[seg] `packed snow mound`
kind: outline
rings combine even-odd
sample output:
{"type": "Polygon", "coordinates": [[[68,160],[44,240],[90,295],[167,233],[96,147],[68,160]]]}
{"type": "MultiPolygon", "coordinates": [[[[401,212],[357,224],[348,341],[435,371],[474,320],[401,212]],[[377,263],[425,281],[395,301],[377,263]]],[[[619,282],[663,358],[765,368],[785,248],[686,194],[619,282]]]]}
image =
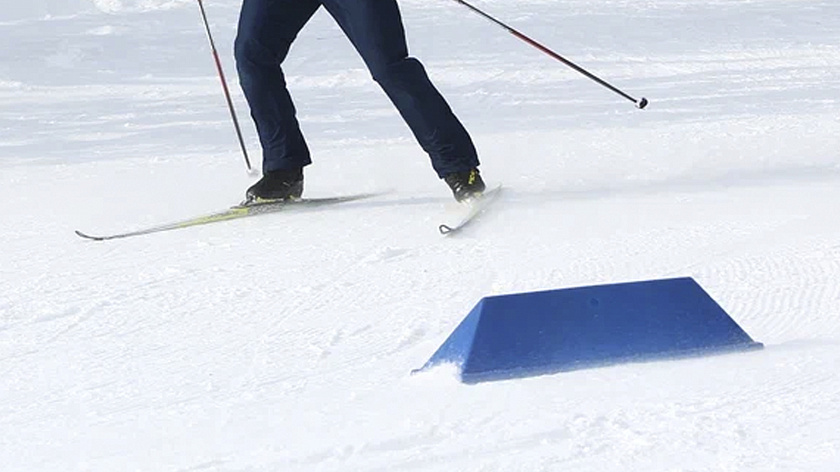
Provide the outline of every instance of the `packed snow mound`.
{"type": "Polygon", "coordinates": [[[161,10],[179,7],[189,3],[189,0],[34,0],[23,2],[11,2],[0,10],[0,22],[39,19],[70,16],[82,13],[94,13],[98,12],[113,13],[125,11],[138,11],[161,10]]]}
{"type": "Polygon", "coordinates": [[[9,21],[71,15],[82,12],[96,10],[91,0],[33,0],[23,2],[19,1],[9,2],[0,10],[0,21],[9,21]]]}
{"type": "Polygon", "coordinates": [[[140,11],[157,10],[162,10],[179,7],[188,3],[191,3],[190,0],[90,0],[98,10],[106,12],[114,12],[126,10],[140,11]]]}

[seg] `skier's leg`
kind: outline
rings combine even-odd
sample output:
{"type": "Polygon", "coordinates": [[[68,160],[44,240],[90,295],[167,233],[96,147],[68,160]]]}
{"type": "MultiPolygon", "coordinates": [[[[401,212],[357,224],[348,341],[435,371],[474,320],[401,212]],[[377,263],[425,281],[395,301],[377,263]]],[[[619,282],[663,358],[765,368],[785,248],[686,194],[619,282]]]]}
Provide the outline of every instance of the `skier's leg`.
{"type": "Polygon", "coordinates": [[[311,163],[310,154],[296,118],[296,111],[286,86],[285,78],[280,65],[285,58],[294,39],[320,5],[319,0],[243,0],[235,46],[235,54],[240,83],[250,107],[263,150],[263,172],[298,169],[311,163]]]}
{"type": "Polygon", "coordinates": [[[479,164],[476,151],[470,136],[430,80],[420,62],[408,56],[404,28],[396,0],[322,0],[323,5],[338,23],[362,57],[374,78],[378,82],[404,118],[421,146],[431,157],[433,166],[440,177],[476,168],[479,164]]]}

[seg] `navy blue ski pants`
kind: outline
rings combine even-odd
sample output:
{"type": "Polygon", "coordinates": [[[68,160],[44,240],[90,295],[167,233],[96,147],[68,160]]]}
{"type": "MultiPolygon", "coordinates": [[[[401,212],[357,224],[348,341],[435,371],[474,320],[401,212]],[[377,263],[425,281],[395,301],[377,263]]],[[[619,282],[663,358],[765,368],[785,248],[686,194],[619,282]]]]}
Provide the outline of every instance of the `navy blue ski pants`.
{"type": "Polygon", "coordinates": [[[322,4],[335,20],[361,56],[375,80],[382,88],[401,114],[421,146],[431,157],[433,167],[440,177],[453,172],[461,172],[478,166],[477,152],[468,133],[431,82],[420,62],[408,55],[404,28],[396,0],[243,0],[235,46],[235,55],[241,86],[251,109],[263,150],[263,171],[298,169],[311,163],[310,153],[296,118],[296,111],[288,91],[281,65],[298,33],[322,4]]]}

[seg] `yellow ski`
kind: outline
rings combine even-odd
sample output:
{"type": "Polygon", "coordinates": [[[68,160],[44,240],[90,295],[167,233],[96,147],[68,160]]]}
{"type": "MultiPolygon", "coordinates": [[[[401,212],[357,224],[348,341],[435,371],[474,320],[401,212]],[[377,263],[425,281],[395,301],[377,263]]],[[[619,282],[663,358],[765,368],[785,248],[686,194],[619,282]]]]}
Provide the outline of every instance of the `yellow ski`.
{"type": "Polygon", "coordinates": [[[133,231],[102,236],[95,236],[76,230],[77,235],[87,240],[101,241],[124,238],[149,234],[231,220],[258,215],[273,213],[292,208],[310,208],[355,201],[370,198],[380,194],[371,193],[369,194],[358,194],[334,197],[320,198],[309,198],[235,206],[223,211],[176,222],[154,226],[147,228],[133,231]]]}

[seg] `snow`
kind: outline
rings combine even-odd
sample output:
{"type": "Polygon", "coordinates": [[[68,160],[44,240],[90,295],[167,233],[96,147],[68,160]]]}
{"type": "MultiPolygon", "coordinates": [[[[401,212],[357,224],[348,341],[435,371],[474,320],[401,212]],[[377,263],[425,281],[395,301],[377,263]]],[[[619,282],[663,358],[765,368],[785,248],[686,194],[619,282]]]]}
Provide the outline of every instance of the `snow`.
{"type": "MultiPolygon", "coordinates": [[[[195,2],[167,0],[34,0],[4,5],[0,14],[0,170],[0,470],[11,471],[213,470],[218,471],[403,470],[436,471],[580,471],[833,470],[840,468],[840,283],[840,4],[833,0],[622,1],[544,0],[478,0],[474,3],[635,96],[652,101],[643,112],[451,1],[402,0],[410,44],[477,142],[488,182],[504,181],[505,195],[476,226],[452,239],[437,235],[437,226],[452,204],[450,194],[341,33],[323,11],[304,29],[287,62],[289,80],[316,163],[306,170],[308,196],[391,190],[383,197],[320,211],[269,216],[104,243],[79,240],[73,229],[106,234],[215,211],[237,202],[252,179],[245,173],[195,2]],[[765,350],[743,354],[620,366],[471,386],[461,385],[447,367],[411,377],[482,296],[486,295],[676,276],[693,276],[765,350]]],[[[258,161],[257,139],[235,79],[231,49],[240,2],[219,0],[206,5],[250,149],[258,161]]]]}

